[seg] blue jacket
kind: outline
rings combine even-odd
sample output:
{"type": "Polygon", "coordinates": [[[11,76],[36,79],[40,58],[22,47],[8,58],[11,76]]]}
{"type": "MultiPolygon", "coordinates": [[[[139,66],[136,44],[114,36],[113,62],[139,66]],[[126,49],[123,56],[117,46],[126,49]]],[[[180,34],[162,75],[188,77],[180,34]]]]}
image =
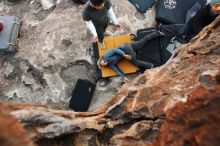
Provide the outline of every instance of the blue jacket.
{"type": "Polygon", "coordinates": [[[105,62],[108,62],[108,66],[112,69],[119,75],[122,77],[125,77],[125,73],[124,75],[123,71],[120,70],[117,65],[120,60],[122,59],[125,54],[121,49],[122,46],[119,47],[111,50],[106,51],[104,55],[104,58],[103,58],[105,62]]]}

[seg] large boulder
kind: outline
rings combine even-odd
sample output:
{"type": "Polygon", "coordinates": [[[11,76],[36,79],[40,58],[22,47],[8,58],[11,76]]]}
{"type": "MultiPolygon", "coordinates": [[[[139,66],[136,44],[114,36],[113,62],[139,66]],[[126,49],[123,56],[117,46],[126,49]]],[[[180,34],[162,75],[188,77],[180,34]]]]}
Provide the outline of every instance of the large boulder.
{"type": "MultiPolygon", "coordinates": [[[[68,0],[60,0],[56,1],[52,0],[33,0],[29,1],[23,1],[19,3],[0,3],[0,15],[15,15],[22,19],[22,28],[21,26],[18,42],[18,48],[15,54],[0,54],[0,88],[3,90],[0,93],[0,100],[13,101],[24,103],[35,103],[49,105],[57,109],[68,109],[68,103],[72,92],[78,79],[86,79],[96,83],[97,79],[95,69],[95,63],[92,58],[92,53],[91,49],[92,43],[92,36],[87,29],[81,17],[82,6],[76,4],[68,0]]],[[[121,30],[116,32],[114,35],[130,33],[135,33],[137,28],[143,28],[151,26],[154,24],[154,10],[150,10],[144,15],[139,14],[133,6],[126,0],[113,0],[112,3],[116,14],[122,26],[121,30]],[[148,17],[151,21],[145,21],[148,17]]],[[[117,92],[121,84],[120,85],[121,80],[117,78],[113,78],[106,87],[96,89],[90,110],[95,110],[111,99],[117,92]],[[108,92],[104,99],[102,95],[107,92],[108,92]]],[[[113,31],[112,27],[108,29],[113,31]]]]}

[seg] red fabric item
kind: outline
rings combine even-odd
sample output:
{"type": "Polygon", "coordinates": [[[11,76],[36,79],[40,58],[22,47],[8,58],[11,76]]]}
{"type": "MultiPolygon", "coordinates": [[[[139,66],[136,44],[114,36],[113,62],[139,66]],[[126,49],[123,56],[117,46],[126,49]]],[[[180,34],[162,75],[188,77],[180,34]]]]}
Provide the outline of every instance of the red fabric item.
{"type": "Polygon", "coordinates": [[[0,33],[3,29],[3,25],[0,21],[0,33]]]}

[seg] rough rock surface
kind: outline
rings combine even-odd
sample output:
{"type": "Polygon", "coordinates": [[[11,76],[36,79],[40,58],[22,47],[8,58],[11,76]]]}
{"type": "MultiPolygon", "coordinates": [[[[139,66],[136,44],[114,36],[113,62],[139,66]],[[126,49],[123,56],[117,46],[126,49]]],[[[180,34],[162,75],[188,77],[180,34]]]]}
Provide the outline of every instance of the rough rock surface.
{"type": "Polygon", "coordinates": [[[9,114],[9,112],[8,108],[4,104],[0,104],[0,132],[0,145],[3,146],[33,146],[33,144],[29,138],[28,138],[27,134],[22,127],[18,121],[13,117],[9,114]]]}
{"type": "Polygon", "coordinates": [[[219,123],[220,121],[220,117],[218,113],[220,113],[220,87],[219,85],[214,88],[210,90],[208,90],[200,86],[191,93],[190,94],[187,103],[179,103],[167,113],[167,117],[168,117],[166,121],[160,130],[160,134],[152,145],[153,146],[184,146],[188,145],[211,146],[218,146],[220,142],[220,128],[219,123]]]}
{"type": "MultiPolygon", "coordinates": [[[[69,5],[69,2],[63,1],[56,1],[56,7],[47,11],[37,10],[37,5],[38,1],[31,3],[24,1],[24,3],[18,3],[17,6],[24,9],[18,12],[18,9],[12,9],[15,5],[6,4],[1,3],[0,11],[4,5],[4,13],[11,14],[16,13],[25,18],[19,42],[19,46],[24,46],[14,54],[2,54],[0,58],[1,64],[0,87],[1,99],[5,101],[13,100],[17,102],[36,103],[34,104],[4,103],[9,109],[11,114],[20,121],[28,133],[28,135],[37,145],[44,146],[65,146],[80,145],[84,146],[95,145],[154,145],[152,146],[175,145],[185,146],[188,145],[209,145],[214,146],[219,144],[219,114],[220,58],[220,17],[217,18],[215,22],[208,26],[188,44],[183,45],[177,49],[169,61],[164,65],[154,69],[148,70],[143,74],[131,80],[128,84],[124,84],[117,94],[107,103],[102,105],[98,105],[99,109],[94,107],[92,112],[79,113],[65,110],[52,109],[46,106],[35,104],[40,103],[47,104],[62,108],[64,107],[73,83],[76,79],[75,76],[89,79],[94,72],[90,68],[92,61],[85,53],[90,37],[85,30],[79,32],[75,30],[74,25],[80,24],[80,20],[74,23],[74,19],[80,18],[79,6],[75,5],[69,5]],[[84,70],[89,73],[87,76],[78,73],[84,70]],[[29,5],[31,10],[37,13],[29,13],[29,5]],[[72,71],[77,73],[71,77],[72,71]],[[65,23],[58,23],[59,22],[65,20],[65,23]],[[21,7],[26,4],[28,7],[21,7]],[[76,31],[80,35],[75,35],[76,31]],[[73,29],[72,32],[67,29],[73,29]]],[[[116,11],[120,11],[119,16],[123,20],[129,20],[122,15],[128,15],[129,10],[135,9],[125,1],[114,0],[115,3],[126,4],[132,7],[122,9],[120,5],[114,5],[116,11]]],[[[128,16],[133,16],[129,21],[133,22],[134,17],[134,12],[128,16]]],[[[105,96],[106,91],[103,90],[101,96],[105,96]]],[[[1,128],[5,126],[4,122],[0,127],[1,128]]],[[[81,24],[79,28],[84,28],[81,24]]],[[[128,29],[130,33],[133,29],[128,29]]]]}
{"type": "MultiPolygon", "coordinates": [[[[82,20],[81,14],[82,6],[75,4],[70,0],[25,0],[8,2],[7,0],[0,1],[0,15],[15,15],[22,19],[22,25],[18,42],[18,48],[15,54],[0,54],[0,86],[1,90],[0,95],[1,100],[10,101],[11,100],[22,103],[36,103],[49,105],[57,109],[66,109],[69,100],[77,79],[86,79],[95,82],[97,78],[95,72],[94,63],[91,57],[92,53],[90,49],[92,37],[82,20]]],[[[122,29],[114,34],[120,34],[135,33],[136,29],[148,27],[154,25],[154,10],[150,10],[144,15],[137,12],[133,5],[132,5],[126,0],[112,0],[113,7],[119,20],[122,25],[122,29]]],[[[92,103],[97,103],[91,105],[90,111],[100,108],[105,103],[109,101],[117,92],[120,86],[120,80],[117,78],[113,78],[105,88],[97,88],[94,95],[92,103]],[[102,96],[108,90],[108,95],[102,96]]],[[[111,27],[108,28],[113,31],[111,27]]]]}
{"type": "Polygon", "coordinates": [[[147,71],[123,86],[115,97],[102,108],[93,112],[78,113],[70,111],[49,109],[47,106],[16,104],[8,104],[11,114],[15,117],[22,123],[32,139],[39,145],[44,146],[57,145],[62,146],[81,145],[85,146],[92,145],[151,145],[155,146],[170,145],[178,145],[182,146],[191,145],[205,145],[216,146],[219,142],[219,114],[220,72],[220,17],[218,17],[215,22],[208,26],[188,44],[183,45],[177,49],[169,61],[164,66],[147,71]]]}

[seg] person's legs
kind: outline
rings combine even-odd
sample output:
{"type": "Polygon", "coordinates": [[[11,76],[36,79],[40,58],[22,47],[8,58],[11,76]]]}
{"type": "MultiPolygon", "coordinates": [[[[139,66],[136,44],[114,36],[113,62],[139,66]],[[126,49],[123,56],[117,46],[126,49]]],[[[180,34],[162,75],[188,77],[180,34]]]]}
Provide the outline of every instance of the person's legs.
{"type": "Polygon", "coordinates": [[[125,44],[124,47],[121,48],[122,51],[126,53],[124,54],[131,55],[132,59],[131,58],[130,62],[140,68],[140,67],[146,69],[152,68],[155,66],[151,63],[139,60],[136,60],[136,56],[134,51],[133,50],[132,46],[129,44],[125,44]]]}
{"type": "Polygon", "coordinates": [[[105,33],[108,26],[108,22],[107,21],[104,25],[103,30],[103,35],[105,33]]]}
{"type": "Polygon", "coordinates": [[[123,48],[122,46],[121,49],[125,54],[130,55],[131,55],[131,57],[136,59],[136,55],[134,51],[133,50],[133,49],[130,44],[124,44],[123,48]]]}
{"type": "Polygon", "coordinates": [[[154,67],[154,65],[152,63],[139,60],[136,60],[136,66],[140,68],[143,68],[145,70],[146,69],[150,69],[154,67]]]}
{"type": "Polygon", "coordinates": [[[106,29],[108,25],[108,22],[107,22],[103,24],[98,26],[98,29],[97,33],[99,41],[99,42],[103,42],[104,36],[105,31],[106,33],[106,29]]]}
{"type": "Polygon", "coordinates": [[[104,30],[103,26],[99,25],[94,26],[96,27],[96,30],[99,42],[103,42],[104,36],[104,30]]]}
{"type": "Polygon", "coordinates": [[[148,35],[147,35],[138,41],[131,42],[130,44],[134,51],[136,51],[138,49],[142,48],[146,43],[147,42],[159,36],[165,36],[165,34],[159,31],[158,32],[154,32],[148,35]]]}
{"type": "Polygon", "coordinates": [[[98,39],[101,45],[101,48],[105,48],[105,45],[103,41],[104,39],[104,34],[108,25],[108,23],[104,23],[106,24],[99,25],[95,25],[96,30],[98,38],[98,39]]]}

